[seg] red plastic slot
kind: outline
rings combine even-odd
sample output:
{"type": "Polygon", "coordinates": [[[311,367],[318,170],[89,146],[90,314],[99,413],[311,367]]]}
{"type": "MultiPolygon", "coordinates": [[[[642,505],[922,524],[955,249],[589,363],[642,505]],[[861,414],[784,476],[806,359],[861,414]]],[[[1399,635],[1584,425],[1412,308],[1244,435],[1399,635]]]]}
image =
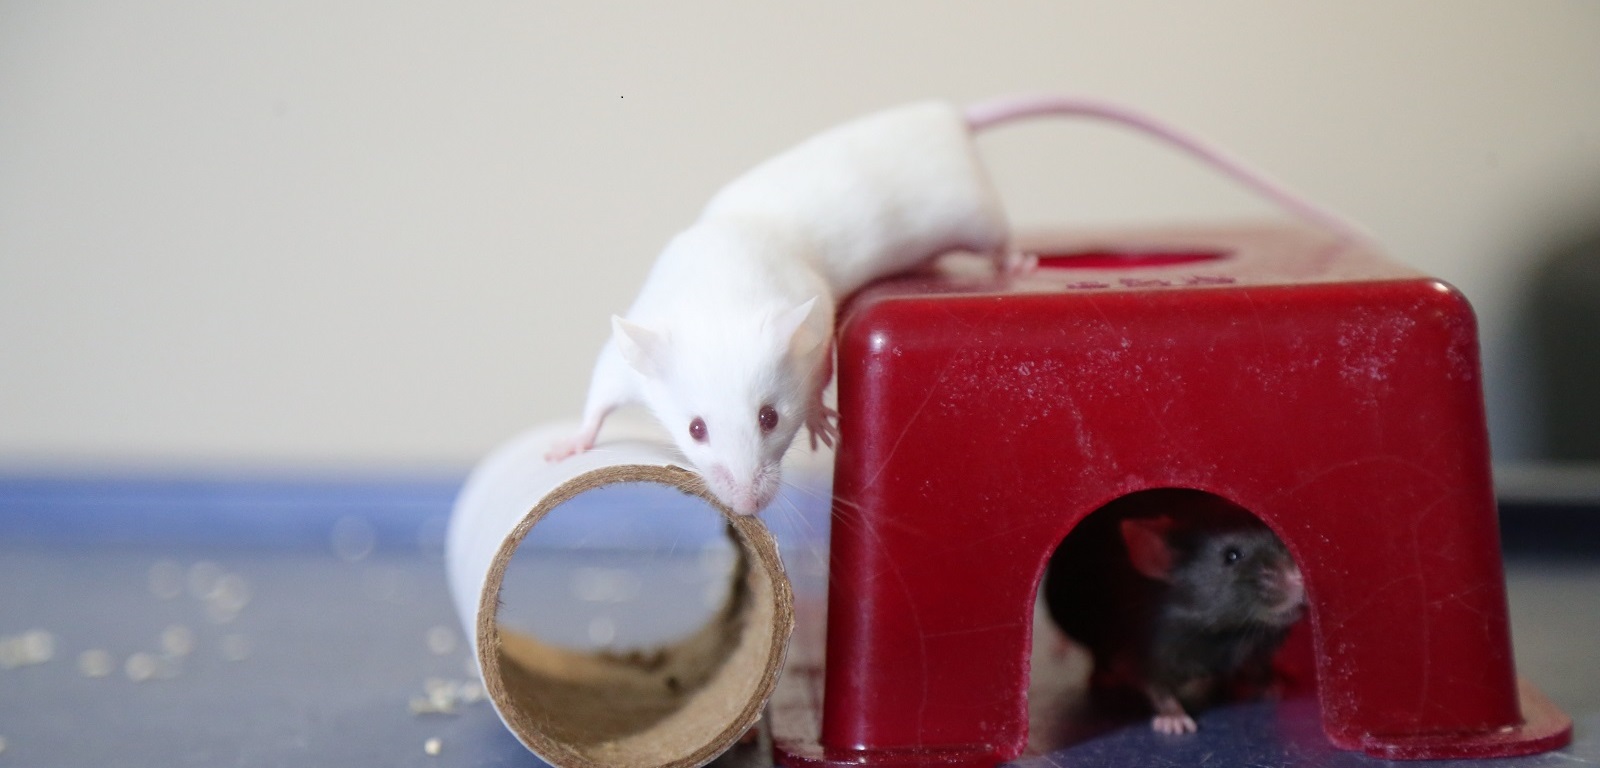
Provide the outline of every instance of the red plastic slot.
{"type": "Polygon", "coordinates": [[[1114,269],[1160,267],[1220,261],[1227,257],[1226,252],[1209,250],[1180,250],[1156,251],[1130,250],[1126,251],[1104,250],[1091,250],[1071,253],[1041,253],[1037,255],[1039,267],[1049,269],[1114,269]]]}

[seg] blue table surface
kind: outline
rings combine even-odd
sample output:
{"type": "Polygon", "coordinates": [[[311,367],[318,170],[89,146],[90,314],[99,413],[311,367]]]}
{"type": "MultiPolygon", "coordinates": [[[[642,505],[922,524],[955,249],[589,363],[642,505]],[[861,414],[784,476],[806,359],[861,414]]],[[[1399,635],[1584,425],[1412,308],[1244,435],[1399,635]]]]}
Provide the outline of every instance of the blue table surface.
{"type": "MultiPolygon", "coordinates": [[[[538,765],[482,700],[445,582],[442,554],[444,527],[460,478],[350,478],[0,477],[0,766],[161,766],[538,765]],[[424,751],[437,738],[437,757],[424,751]]],[[[525,583],[566,584],[568,589],[525,592],[528,627],[549,639],[572,644],[627,645],[683,631],[672,623],[706,615],[715,601],[727,546],[699,529],[633,525],[619,517],[608,524],[640,537],[625,547],[595,547],[577,521],[545,542],[548,556],[524,568],[525,583]]],[[[1560,752],[1525,758],[1443,764],[1517,766],[1600,763],[1600,665],[1592,655],[1600,629],[1600,558],[1519,550],[1508,556],[1507,571],[1519,671],[1576,718],[1574,746],[1560,752]]],[[[1251,703],[1204,712],[1200,734],[1179,739],[1155,736],[1140,722],[1016,762],[1028,766],[1168,765],[1365,766],[1387,763],[1330,748],[1319,736],[1314,705],[1251,703]]],[[[816,599],[824,583],[826,504],[809,492],[771,518],[799,593],[816,599]]],[[[759,742],[725,754],[719,765],[768,765],[759,742]]]]}

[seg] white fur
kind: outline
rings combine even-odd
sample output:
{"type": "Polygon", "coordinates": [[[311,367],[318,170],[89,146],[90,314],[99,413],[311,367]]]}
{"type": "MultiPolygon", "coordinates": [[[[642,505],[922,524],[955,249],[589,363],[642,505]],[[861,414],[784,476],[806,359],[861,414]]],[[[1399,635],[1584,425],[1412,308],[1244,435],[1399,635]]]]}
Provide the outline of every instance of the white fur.
{"type": "Polygon", "coordinates": [[[1003,209],[981,165],[962,114],[950,104],[927,102],[891,109],[830,129],[755,167],[717,192],[696,222],[666,245],[625,317],[614,319],[614,332],[596,362],[580,434],[550,450],[551,460],[590,448],[606,415],[625,403],[645,403],[718,498],[739,514],[755,514],[777,493],[782,458],[801,426],[829,445],[837,434],[821,396],[831,377],[833,320],[838,300],[872,280],[909,269],[945,251],[964,249],[1003,255],[1010,235],[1003,209]],[[777,429],[763,435],[756,416],[763,405],[772,405],[780,415],[777,429]],[[700,444],[690,436],[689,423],[703,418],[709,438],[700,444]]]}
{"type": "Polygon", "coordinates": [[[934,255],[958,249],[987,253],[1001,253],[1009,241],[1009,226],[1003,208],[978,155],[964,116],[955,106],[940,102],[920,102],[869,115],[823,132],[755,167],[720,190],[707,205],[700,223],[735,217],[763,221],[803,235],[813,244],[814,267],[826,278],[836,297],[846,296],[874,279],[915,267],[934,255]]]}
{"type": "Polygon", "coordinates": [[[1149,133],[1192,154],[1289,209],[1351,240],[1362,240],[1360,230],[1193,137],[1124,107],[1086,99],[1045,95],[1002,98],[961,110],[942,102],[915,103],[873,114],[825,131],[760,164],[718,191],[692,226],[675,237],[660,256],[626,317],[614,319],[614,332],[596,363],[580,433],[549,451],[553,460],[590,448],[606,415],[625,402],[646,403],[718,497],[737,513],[753,514],[769,503],[777,491],[781,458],[801,425],[830,446],[837,433],[821,395],[832,374],[832,333],[837,301],[875,279],[904,271],[944,252],[960,249],[991,254],[1003,269],[1025,268],[1029,262],[1008,252],[1009,228],[1001,203],[977,156],[972,133],[1014,121],[1050,115],[1104,118],[1149,133]],[[764,403],[779,409],[779,428],[764,436],[757,426],[757,413],[764,403]],[[696,416],[705,420],[710,438],[703,445],[690,438],[689,424],[696,416]]]}

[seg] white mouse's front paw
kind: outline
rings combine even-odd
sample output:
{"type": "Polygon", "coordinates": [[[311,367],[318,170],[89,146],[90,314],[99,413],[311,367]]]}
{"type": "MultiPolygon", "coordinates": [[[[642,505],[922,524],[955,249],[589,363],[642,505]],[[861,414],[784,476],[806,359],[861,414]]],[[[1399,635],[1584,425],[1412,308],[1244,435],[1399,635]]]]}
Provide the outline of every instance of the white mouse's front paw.
{"type": "Polygon", "coordinates": [[[839,417],[838,412],[824,405],[818,405],[813,410],[805,425],[809,433],[809,437],[812,450],[816,450],[819,441],[830,448],[835,446],[839,438],[839,433],[836,423],[839,417]]]}
{"type": "Polygon", "coordinates": [[[574,437],[555,442],[547,451],[545,455],[546,462],[555,462],[586,451],[591,448],[593,444],[585,444],[581,437],[574,437]]]}

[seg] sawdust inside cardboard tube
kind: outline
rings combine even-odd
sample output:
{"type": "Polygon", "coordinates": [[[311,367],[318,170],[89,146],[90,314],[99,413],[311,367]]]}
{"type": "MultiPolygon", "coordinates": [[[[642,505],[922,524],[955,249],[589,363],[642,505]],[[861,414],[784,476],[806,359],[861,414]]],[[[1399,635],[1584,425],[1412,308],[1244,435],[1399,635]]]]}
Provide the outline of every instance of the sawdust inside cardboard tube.
{"type": "Polygon", "coordinates": [[[792,591],[770,532],[757,518],[736,516],[715,500],[695,474],[672,466],[622,465],[591,470],[566,482],[542,498],[503,541],[487,572],[477,613],[478,660],[487,691],[506,724],[525,745],[557,768],[686,768],[702,765],[728,749],[756,722],[780,672],[794,620],[792,591]],[[552,510],[581,493],[623,481],[659,483],[701,498],[724,515],[737,555],[726,602],[699,631],[673,644],[627,653],[579,652],[547,644],[532,635],[499,627],[496,610],[508,563],[531,530],[552,510]]]}

